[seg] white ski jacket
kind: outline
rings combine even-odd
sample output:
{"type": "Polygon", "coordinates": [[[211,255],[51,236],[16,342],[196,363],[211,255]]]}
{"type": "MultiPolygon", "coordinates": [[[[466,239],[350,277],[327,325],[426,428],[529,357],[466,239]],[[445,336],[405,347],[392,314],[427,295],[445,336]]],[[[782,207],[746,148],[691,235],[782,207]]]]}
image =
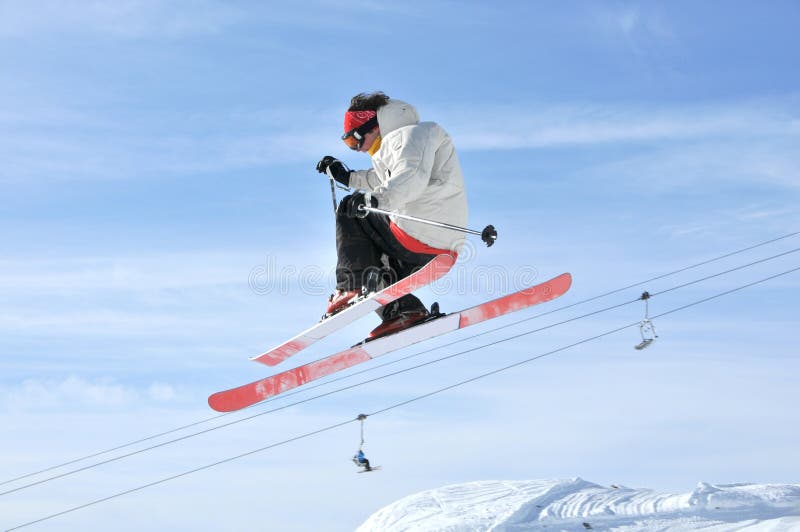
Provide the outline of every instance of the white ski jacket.
{"type": "MultiPolygon", "coordinates": [[[[353,171],[350,176],[349,187],[370,191],[378,200],[381,209],[460,226],[466,227],[468,215],[466,194],[461,170],[452,140],[445,130],[433,122],[420,122],[416,108],[405,102],[391,98],[388,103],[377,110],[377,117],[382,139],[380,147],[372,157],[373,169],[353,171]]],[[[410,236],[434,248],[458,251],[464,240],[464,235],[457,231],[394,217],[390,217],[397,226],[410,236]]]]}

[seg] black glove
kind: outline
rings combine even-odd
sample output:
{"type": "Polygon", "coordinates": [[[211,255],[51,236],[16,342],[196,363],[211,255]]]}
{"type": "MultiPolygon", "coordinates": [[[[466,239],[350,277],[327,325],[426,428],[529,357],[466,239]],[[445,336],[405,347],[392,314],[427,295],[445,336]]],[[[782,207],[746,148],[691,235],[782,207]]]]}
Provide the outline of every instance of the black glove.
{"type": "Polygon", "coordinates": [[[316,170],[320,173],[327,174],[328,170],[330,170],[330,175],[338,182],[345,186],[349,186],[350,176],[350,170],[340,161],[329,155],[322,158],[316,165],[316,170]]]}
{"type": "MultiPolygon", "coordinates": [[[[368,211],[360,210],[360,207],[366,206],[366,198],[364,192],[358,192],[343,199],[344,209],[344,214],[349,218],[365,218],[369,213],[368,211]]],[[[370,207],[377,208],[379,204],[377,198],[370,195],[370,207]]]]}

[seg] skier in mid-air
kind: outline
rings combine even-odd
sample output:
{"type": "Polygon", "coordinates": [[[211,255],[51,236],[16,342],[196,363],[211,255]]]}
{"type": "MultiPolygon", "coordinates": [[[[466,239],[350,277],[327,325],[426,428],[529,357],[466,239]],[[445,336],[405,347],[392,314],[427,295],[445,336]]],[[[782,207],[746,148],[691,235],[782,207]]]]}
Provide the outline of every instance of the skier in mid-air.
{"type": "Polygon", "coordinates": [[[478,235],[489,248],[497,240],[497,232],[492,224],[479,231],[466,228],[467,204],[463,178],[453,144],[448,134],[434,122],[420,122],[416,110],[409,104],[377,92],[355,95],[345,116],[343,141],[353,150],[371,154],[372,169],[353,171],[332,156],[325,156],[317,163],[316,170],[329,176],[333,192],[334,180],[357,191],[343,198],[336,208],[337,292],[330,298],[327,313],[319,323],[251,359],[272,366],[277,365],[374,310],[382,316],[382,323],[371,332],[368,339],[383,338],[375,343],[362,342],[318,360],[233,388],[211,394],[208,405],[220,412],[239,410],[312,381],[422,341],[481,323],[558,298],[569,290],[573,278],[567,273],[474,306],[444,315],[434,305],[431,314],[411,292],[436,281],[453,266],[466,234],[478,235]],[[360,298],[365,286],[372,297],[360,298]]]}
{"type": "MultiPolygon", "coordinates": [[[[378,272],[385,286],[406,277],[441,253],[457,256],[464,237],[456,231],[379,213],[368,213],[360,209],[366,206],[420,218],[431,218],[450,224],[464,226],[467,221],[467,201],[463,178],[453,142],[445,130],[433,122],[420,122],[416,109],[408,103],[390,98],[381,92],[354,95],[344,118],[344,134],[341,139],[353,150],[370,154],[372,161],[372,169],[353,171],[332,156],[324,156],[316,166],[318,172],[327,174],[341,184],[358,191],[343,198],[337,209],[336,224],[337,266],[336,270],[337,292],[331,296],[327,309],[329,315],[342,310],[369,285],[368,278],[378,272]]],[[[408,294],[378,310],[383,322],[368,335],[375,338],[401,330],[426,319],[430,313],[416,296],[408,294]]]]}

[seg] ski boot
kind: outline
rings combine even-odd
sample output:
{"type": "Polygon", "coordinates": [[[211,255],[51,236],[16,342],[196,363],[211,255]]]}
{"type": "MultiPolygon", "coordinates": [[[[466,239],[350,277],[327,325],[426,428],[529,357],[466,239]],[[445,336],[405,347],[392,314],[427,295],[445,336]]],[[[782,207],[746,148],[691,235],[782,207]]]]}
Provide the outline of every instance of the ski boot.
{"type": "Polygon", "coordinates": [[[355,299],[362,295],[362,290],[350,290],[348,291],[339,289],[335,294],[331,294],[329,298],[326,313],[323,317],[323,319],[331,316],[343,310],[353,303],[355,299]]]}
{"type": "Polygon", "coordinates": [[[422,322],[429,318],[430,314],[418,298],[409,294],[393,302],[388,304],[382,309],[381,314],[383,319],[382,323],[370,332],[367,338],[368,341],[392,334],[400,331],[422,322]]]}

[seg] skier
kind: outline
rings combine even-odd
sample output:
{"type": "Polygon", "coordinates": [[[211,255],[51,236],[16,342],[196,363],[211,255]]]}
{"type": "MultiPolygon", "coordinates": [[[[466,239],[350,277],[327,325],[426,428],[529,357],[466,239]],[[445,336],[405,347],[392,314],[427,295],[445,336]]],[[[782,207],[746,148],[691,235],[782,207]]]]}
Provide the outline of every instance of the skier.
{"type": "Polygon", "coordinates": [[[357,453],[353,458],[354,463],[360,467],[364,467],[366,471],[372,471],[369,460],[365,456],[362,449],[359,449],[357,453]]]}
{"type": "MultiPolygon", "coordinates": [[[[337,292],[330,297],[326,313],[333,314],[343,309],[362,292],[362,287],[375,288],[369,279],[376,276],[387,285],[406,277],[441,253],[456,256],[463,242],[463,235],[452,230],[376,213],[369,213],[359,209],[368,206],[420,218],[431,218],[454,225],[465,225],[467,221],[467,202],[462,173],[451,137],[435,122],[420,122],[416,109],[408,103],[390,98],[381,92],[354,95],[344,118],[344,142],[350,149],[370,154],[373,168],[353,171],[332,156],[325,156],[317,163],[316,170],[359,192],[344,197],[337,208],[336,223],[337,267],[337,292]]],[[[426,319],[430,313],[418,298],[409,293],[378,310],[383,322],[368,335],[375,338],[399,331],[426,319]]]]}

